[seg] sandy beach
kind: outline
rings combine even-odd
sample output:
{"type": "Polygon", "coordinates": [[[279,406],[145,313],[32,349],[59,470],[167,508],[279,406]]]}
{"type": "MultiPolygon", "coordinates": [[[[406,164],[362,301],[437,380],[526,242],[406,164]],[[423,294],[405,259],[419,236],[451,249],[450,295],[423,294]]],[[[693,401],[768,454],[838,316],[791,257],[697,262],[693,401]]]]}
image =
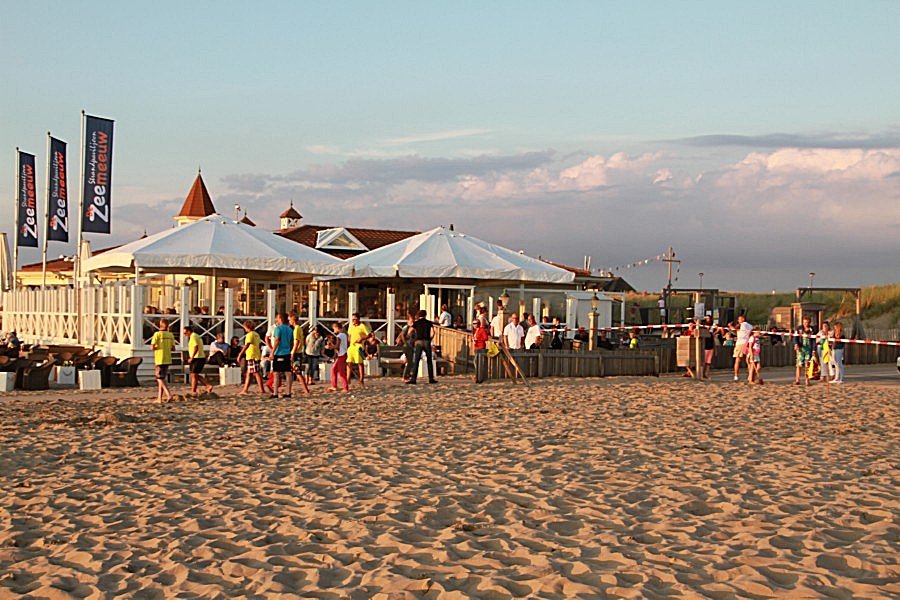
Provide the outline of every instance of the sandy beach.
{"type": "Polygon", "coordinates": [[[154,404],[154,389],[17,393],[0,398],[0,598],[28,594],[36,598],[280,596],[314,598],[511,598],[697,597],[722,598],[895,597],[900,596],[898,471],[898,394],[892,389],[860,383],[807,389],[791,386],[696,382],[674,378],[533,381],[529,387],[495,383],[477,387],[464,378],[446,378],[438,386],[403,386],[396,380],[377,380],[350,395],[326,394],[318,384],[314,396],[274,401],[232,396],[154,404]]]}

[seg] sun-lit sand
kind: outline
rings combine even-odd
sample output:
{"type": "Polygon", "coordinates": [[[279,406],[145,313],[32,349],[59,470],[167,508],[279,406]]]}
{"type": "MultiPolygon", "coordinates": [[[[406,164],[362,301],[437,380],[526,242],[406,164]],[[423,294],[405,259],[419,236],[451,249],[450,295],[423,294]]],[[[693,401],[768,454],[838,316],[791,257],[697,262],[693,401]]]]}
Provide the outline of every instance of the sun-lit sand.
{"type": "Polygon", "coordinates": [[[0,398],[0,597],[29,593],[34,597],[154,597],[284,596],[334,598],[425,598],[780,597],[896,597],[900,594],[898,485],[898,393],[861,384],[804,389],[786,385],[704,384],[675,378],[534,381],[530,387],[496,383],[481,386],[450,377],[437,386],[403,386],[397,381],[376,381],[351,396],[325,394],[275,401],[230,396],[157,405],[149,401],[156,390],[21,393],[0,398]]]}

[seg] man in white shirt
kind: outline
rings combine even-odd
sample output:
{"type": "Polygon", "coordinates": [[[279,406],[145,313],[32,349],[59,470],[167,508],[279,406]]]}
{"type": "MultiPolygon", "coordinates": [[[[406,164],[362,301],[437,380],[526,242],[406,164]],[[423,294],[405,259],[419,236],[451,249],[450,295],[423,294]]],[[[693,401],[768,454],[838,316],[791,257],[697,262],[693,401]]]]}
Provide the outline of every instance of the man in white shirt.
{"type": "Polygon", "coordinates": [[[528,326],[525,337],[524,347],[526,350],[539,349],[541,344],[542,336],[541,328],[536,322],[534,315],[529,315],[527,320],[528,326]]]}
{"type": "Polygon", "coordinates": [[[736,339],[733,353],[734,363],[734,381],[739,381],[739,372],[741,360],[744,359],[747,354],[748,343],[753,331],[753,326],[747,322],[745,316],[742,314],[738,316],[737,322],[736,339]]]}
{"type": "Polygon", "coordinates": [[[445,327],[451,327],[453,319],[452,314],[449,312],[447,303],[441,306],[441,312],[439,316],[438,325],[445,327]]]}
{"type": "Polygon", "coordinates": [[[524,335],[524,331],[518,321],[518,315],[514,313],[509,317],[509,322],[504,329],[503,334],[504,343],[509,350],[518,350],[522,349],[524,335]]]}
{"type": "Polygon", "coordinates": [[[497,312],[490,322],[490,335],[495,338],[502,337],[504,326],[504,308],[502,302],[498,301],[497,304],[497,312]]]}

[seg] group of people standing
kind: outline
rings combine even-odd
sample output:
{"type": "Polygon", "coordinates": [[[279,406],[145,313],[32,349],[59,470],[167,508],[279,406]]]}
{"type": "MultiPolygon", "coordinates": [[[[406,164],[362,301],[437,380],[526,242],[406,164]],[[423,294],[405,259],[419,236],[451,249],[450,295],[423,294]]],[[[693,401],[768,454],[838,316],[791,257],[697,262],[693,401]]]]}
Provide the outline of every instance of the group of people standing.
{"type": "MultiPolygon", "coordinates": [[[[248,320],[243,323],[244,336],[234,359],[235,363],[243,365],[246,373],[241,395],[249,394],[251,385],[255,382],[262,396],[268,392],[270,398],[291,398],[295,380],[307,395],[319,371],[319,364],[323,357],[333,358],[330,391],[337,391],[339,382],[344,392],[349,392],[349,382],[355,372],[358,377],[360,387],[365,385],[365,359],[378,353],[378,342],[365,324],[360,323],[359,314],[354,314],[346,327],[339,321],[332,326],[332,334],[325,339],[315,326],[306,334],[297,314],[278,313],[275,317],[275,326],[262,338],[256,330],[258,323],[248,320]]],[[[167,383],[168,373],[176,343],[167,320],[161,319],[150,341],[154,354],[159,402],[172,399],[167,383]]],[[[200,385],[204,385],[207,392],[212,392],[212,387],[204,376],[204,369],[210,358],[206,353],[201,336],[190,325],[183,328],[183,339],[187,341],[187,355],[192,393],[197,393],[200,385]]],[[[218,339],[210,346],[210,356],[225,354],[226,350],[215,345],[225,340],[218,339]]],[[[215,364],[222,366],[218,360],[215,364]]]]}
{"type": "MultiPolygon", "coordinates": [[[[684,336],[698,337],[703,345],[703,363],[700,367],[702,379],[708,379],[717,346],[731,347],[733,361],[733,381],[739,381],[741,365],[747,364],[747,381],[756,384],[764,383],[760,358],[763,335],[770,335],[748,322],[743,314],[725,328],[714,324],[711,317],[707,317],[701,322],[691,322],[683,332],[684,336]]],[[[809,385],[812,380],[823,378],[826,382],[842,384],[844,380],[844,356],[843,325],[837,322],[832,330],[828,321],[823,321],[821,328],[817,331],[811,326],[811,317],[803,317],[801,326],[793,330],[791,338],[795,355],[795,385],[809,385]]],[[[691,368],[687,367],[686,376],[694,376],[691,368]]]]}

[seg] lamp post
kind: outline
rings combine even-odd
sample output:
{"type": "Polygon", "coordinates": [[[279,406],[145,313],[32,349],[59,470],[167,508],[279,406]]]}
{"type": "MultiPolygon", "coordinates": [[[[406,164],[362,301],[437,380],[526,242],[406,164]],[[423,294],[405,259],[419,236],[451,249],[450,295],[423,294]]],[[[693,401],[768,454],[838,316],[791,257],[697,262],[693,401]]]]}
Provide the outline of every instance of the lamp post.
{"type": "Polygon", "coordinates": [[[815,274],[814,272],[810,272],[809,274],[810,282],[809,284],[810,292],[814,286],[814,280],[815,274]]]}
{"type": "Polygon", "coordinates": [[[698,273],[699,277],[699,289],[703,290],[703,280],[704,274],[705,273],[702,272],[698,273]]]}
{"type": "Polygon", "coordinates": [[[600,299],[595,292],[590,299],[591,310],[589,314],[589,335],[588,350],[593,351],[596,346],[597,334],[596,330],[597,312],[600,303],[600,299]]]}

